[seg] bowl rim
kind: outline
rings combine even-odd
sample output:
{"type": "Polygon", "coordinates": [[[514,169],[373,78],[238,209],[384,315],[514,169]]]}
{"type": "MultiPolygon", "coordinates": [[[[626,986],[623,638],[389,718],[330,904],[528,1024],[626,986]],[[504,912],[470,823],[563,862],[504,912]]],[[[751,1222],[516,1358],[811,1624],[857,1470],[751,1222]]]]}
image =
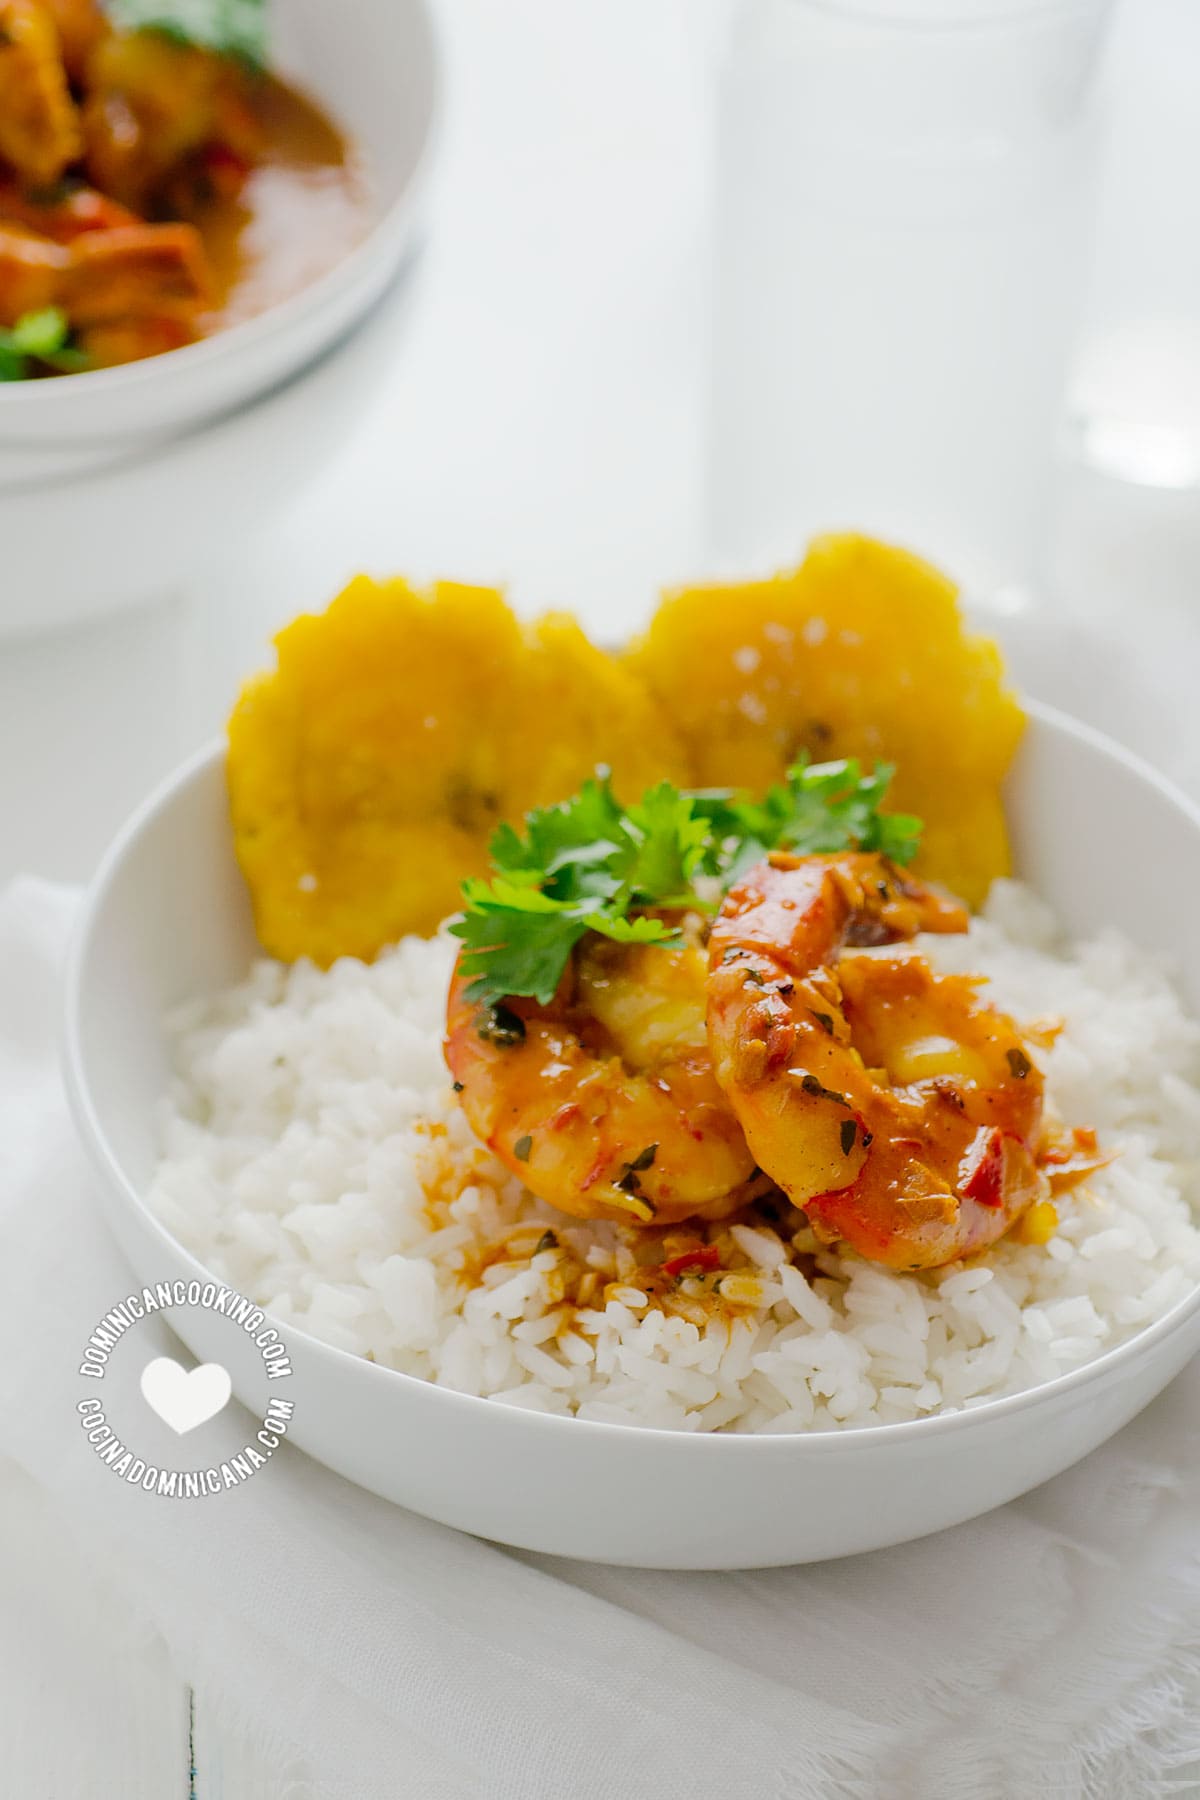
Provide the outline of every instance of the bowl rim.
{"type": "MultiPolygon", "coordinates": [[[[353,291],[368,281],[382,246],[406,235],[411,218],[420,211],[444,133],[445,100],[441,33],[428,0],[408,0],[423,36],[429,75],[427,99],[428,117],[412,170],[394,199],[373,219],[361,240],[323,274],[254,316],[175,349],[113,367],[80,371],[61,379],[0,384],[0,419],[7,428],[19,428],[26,419],[43,419],[74,406],[102,405],[113,393],[139,392],[165,379],[164,369],[186,379],[245,350],[248,354],[310,314],[319,311],[344,291],[353,291]]],[[[253,397],[252,385],[243,397],[242,404],[253,397]]],[[[170,424],[152,429],[170,432],[170,424]]]]}
{"type": "MultiPolygon", "coordinates": [[[[1162,1316],[1078,1368],[1016,1392],[914,1420],[774,1433],[709,1432],[577,1418],[508,1406],[514,1429],[593,1434],[673,1447],[679,1455],[808,1456],[868,1453],[883,1443],[921,1441],[980,1428],[988,1421],[1013,1416],[1084,1392],[1170,1337],[1200,1311],[1200,1284],[1162,1316]],[[710,1449],[682,1450],[681,1445],[710,1445],[710,1449]]],[[[66,960],[61,1025],[61,1061],[70,1112],[92,1164],[118,1200],[134,1209],[171,1254],[190,1263],[197,1277],[228,1287],[156,1219],[110,1146],[93,1103],[81,1041],[81,997],[93,934],[114,880],[136,842],[189,786],[209,776],[226,755],[224,738],[206,744],[160,782],[127,819],[110,844],[84,894],[66,960]]],[[[1159,794],[1191,827],[1200,832],[1200,807],[1152,765],[1104,733],[1053,706],[1021,696],[1028,718],[1121,766],[1159,794]]],[[[382,1365],[323,1341],[292,1321],[275,1319],[287,1341],[302,1341],[304,1352],[336,1370],[341,1363],[360,1372],[355,1379],[413,1390],[459,1411],[465,1420],[485,1408],[492,1423],[499,1408],[491,1397],[470,1395],[382,1365]]]]}

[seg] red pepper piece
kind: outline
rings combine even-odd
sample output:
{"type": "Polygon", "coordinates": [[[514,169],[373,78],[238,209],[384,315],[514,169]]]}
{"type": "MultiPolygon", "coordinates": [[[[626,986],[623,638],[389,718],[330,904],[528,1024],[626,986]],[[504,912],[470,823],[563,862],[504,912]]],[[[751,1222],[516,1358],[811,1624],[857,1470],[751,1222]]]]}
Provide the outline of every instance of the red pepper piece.
{"type": "Polygon", "coordinates": [[[236,197],[244,185],[251,171],[251,163],[224,144],[214,143],[207,147],[202,156],[204,171],[215,193],[221,198],[232,199],[236,197]]]}
{"type": "Polygon", "coordinates": [[[679,1275],[686,1269],[695,1269],[703,1271],[712,1271],[720,1266],[720,1255],[716,1246],[706,1245],[682,1252],[662,1263],[661,1268],[663,1274],[672,1278],[679,1275]]]}
{"type": "Polygon", "coordinates": [[[998,1128],[980,1127],[959,1166],[957,1188],[960,1195],[984,1206],[998,1207],[1002,1204],[1004,1167],[1003,1134],[998,1128]]]}

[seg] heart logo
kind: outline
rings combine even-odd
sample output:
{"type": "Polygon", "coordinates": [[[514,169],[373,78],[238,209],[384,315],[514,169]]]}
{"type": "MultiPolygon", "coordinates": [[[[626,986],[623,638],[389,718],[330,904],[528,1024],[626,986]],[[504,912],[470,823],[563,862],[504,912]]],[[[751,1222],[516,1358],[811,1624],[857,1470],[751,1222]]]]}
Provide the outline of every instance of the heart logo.
{"type": "Polygon", "coordinates": [[[143,1397],[157,1416],[181,1437],[216,1416],[230,1400],[232,1386],[230,1375],[224,1367],[215,1363],[206,1363],[187,1371],[171,1357],[159,1357],[148,1363],[142,1372],[140,1384],[143,1397]]]}

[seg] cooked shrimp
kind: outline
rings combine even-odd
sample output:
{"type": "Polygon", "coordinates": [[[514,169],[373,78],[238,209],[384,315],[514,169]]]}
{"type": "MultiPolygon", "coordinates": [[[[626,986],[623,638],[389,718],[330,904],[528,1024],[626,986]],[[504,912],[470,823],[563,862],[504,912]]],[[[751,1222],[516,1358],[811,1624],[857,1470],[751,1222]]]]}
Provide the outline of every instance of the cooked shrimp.
{"type": "Polygon", "coordinates": [[[188,158],[217,144],[251,162],[261,149],[261,132],[248,101],[248,77],[232,59],[149,32],[115,33],[101,40],[88,60],[88,92],[83,115],[88,169],[96,185],[137,211],[145,211],[188,158]]]}
{"type": "Polygon", "coordinates": [[[194,333],[185,320],[177,316],[148,316],[107,321],[81,327],[75,335],[75,344],[88,360],[89,366],[99,368],[117,366],[182,347],[194,340],[194,333]]]}
{"type": "Polygon", "coordinates": [[[939,975],[911,948],[884,954],[843,955],[846,948],[899,942],[922,931],[962,931],[967,921],[962,908],[871,854],[800,858],[776,855],[753,869],[725,900],[710,940],[708,1031],[716,1073],[759,1163],[829,1241],[843,1240],[872,1260],[900,1268],[932,1267],[978,1250],[998,1238],[1046,1190],[1035,1159],[1044,1087],[1012,1021],[983,1004],[970,977],[939,975]]]}
{"type": "Polygon", "coordinates": [[[142,225],[138,216],[93,188],[80,184],[29,194],[17,182],[0,180],[0,222],[17,226],[60,244],[67,244],[82,233],[142,225]]]}
{"type": "Polygon", "coordinates": [[[63,61],[70,80],[79,85],[84,83],[88,59],[98,43],[111,32],[111,26],[98,0],[42,0],[42,4],[52,17],[57,28],[63,61]]]}
{"type": "Polygon", "coordinates": [[[739,1123],[715,1079],[705,1036],[705,955],[694,935],[682,949],[617,945],[592,935],[583,941],[549,1007],[522,998],[483,1008],[466,994],[470,978],[456,970],[449,997],[446,1057],[472,1128],[535,1194],[576,1217],[671,1222],[693,1217],[720,1217],[734,1210],[763,1185],[739,1123]]]}
{"type": "Polygon", "coordinates": [[[57,303],[70,263],[70,254],[67,249],[23,228],[0,223],[0,326],[12,326],[25,314],[42,310],[57,303]]]}
{"type": "Polygon", "coordinates": [[[71,244],[71,263],[62,303],[72,321],[81,326],[140,317],[190,316],[210,298],[210,275],[203,245],[195,228],[187,224],[165,223],[136,225],[80,234],[71,244]]]}
{"type": "MultiPolygon", "coordinates": [[[[0,325],[12,325],[25,313],[53,306],[62,308],[74,329],[144,320],[173,320],[185,326],[210,296],[209,272],[201,241],[194,227],[185,224],[135,225],[81,232],[65,244],[0,220],[0,325]]],[[[191,331],[175,331],[175,341],[186,341],[191,331]]]]}
{"type": "Polygon", "coordinates": [[[53,183],[82,151],[83,143],[79,115],[69,88],[54,16],[39,0],[0,0],[0,158],[10,163],[20,176],[37,186],[53,183]]]}

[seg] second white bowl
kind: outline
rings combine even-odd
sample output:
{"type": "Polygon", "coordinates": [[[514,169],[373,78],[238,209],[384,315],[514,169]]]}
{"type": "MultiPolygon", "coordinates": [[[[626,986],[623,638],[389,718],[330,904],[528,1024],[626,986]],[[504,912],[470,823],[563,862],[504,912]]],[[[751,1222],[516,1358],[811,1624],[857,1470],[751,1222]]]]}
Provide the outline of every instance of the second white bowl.
{"type": "Polygon", "coordinates": [[[272,67],[312,96],[364,151],[375,193],[377,220],[361,244],[324,276],[260,316],[182,349],[129,365],[48,380],[0,385],[0,485],[24,486],[126,454],[155,440],[180,434],[268,392],[336,342],[381,296],[412,246],[418,224],[438,102],[437,62],[427,0],[290,0],[272,10],[272,67]]]}
{"type": "Polygon", "coordinates": [[[82,618],[173,597],[213,553],[262,530],[323,471],[370,406],[382,362],[394,355],[411,298],[410,274],[404,270],[349,336],[275,390],[215,422],[80,474],[0,492],[0,638],[50,631],[82,618]]]}

